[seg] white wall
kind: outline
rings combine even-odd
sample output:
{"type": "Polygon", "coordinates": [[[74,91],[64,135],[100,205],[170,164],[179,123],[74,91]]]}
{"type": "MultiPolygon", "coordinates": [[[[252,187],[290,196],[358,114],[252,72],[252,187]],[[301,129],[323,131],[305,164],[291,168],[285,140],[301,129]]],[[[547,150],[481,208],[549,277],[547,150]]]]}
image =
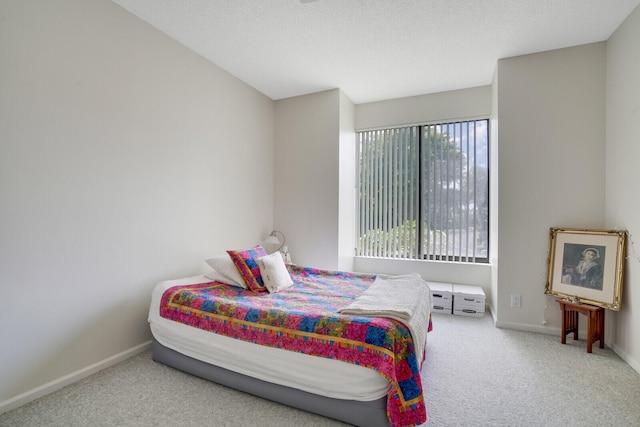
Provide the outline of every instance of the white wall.
{"type": "Polygon", "coordinates": [[[499,60],[497,77],[499,152],[499,244],[497,278],[498,294],[497,325],[560,334],[560,311],[555,299],[544,295],[550,227],[602,228],[604,224],[605,200],[605,43],[588,45],[499,60]],[[510,307],[510,294],[521,295],[521,307],[510,307]]]}
{"type": "Polygon", "coordinates": [[[355,226],[357,189],[356,188],[356,146],[355,123],[355,105],[344,93],[340,91],[340,112],[339,163],[339,214],[338,218],[339,240],[339,258],[337,268],[342,271],[353,271],[356,240],[356,233],[355,226]]]}
{"type": "Polygon", "coordinates": [[[275,195],[274,204],[274,226],[285,233],[293,262],[302,265],[337,270],[339,262],[339,178],[340,174],[339,155],[341,93],[338,89],[276,101],[275,195]]]}
{"type": "MultiPolygon", "coordinates": [[[[498,153],[499,141],[499,123],[498,110],[499,106],[498,87],[497,81],[499,74],[497,66],[492,79],[491,100],[490,141],[489,161],[490,169],[489,207],[499,207],[499,197],[500,165],[498,153]]],[[[499,208],[493,209],[490,208],[490,226],[489,247],[491,248],[490,261],[492,269],[491,274],[491,278],[489,304],[490,305],[494,322],[498,319],[499,314],[498,295],[498,276],[499,260],[497,256],[499,249],[498,227],[500,215],[499,208]]]]}
{"type": "Polygon", "coordinates": [[[276,101],[276,139],[274,220],[276,228],[285,232],[293,260],[298,264],[323,268],[394,274],[417,272],[427,279],[437,281],[451,281],[482,286],[490,296],[491,269],[489,265],[472,265],[461,263],[438,263],[353,257],[355,241],[355,129],[430,121],[433,117],[450,119],[488,116],[491,108],[491,88],[488,86],[457,91],[358,105],[354,106],[347,96],[338,89],[276,101]]]}
{"type": "Polygon", "coordinates": [[[258,243],[271,229],[273,217],[274,102],[108,1],[33,0],[26,2],[0,2],[0,208],[0,287],[3,303],[0,313],[0,411],[8,409],[34,390],[48,390],[102,362],[147,342],[151,338],[146,318],[152,288],[158,281],[197,274],[204,270],[203,258],[258,243]]]}
{"type": "Polygon", "coordinates": [[[374,128],[437,122],[455,119],[463,120],[468,118],[487,117],[491,112],[491,86],[478,87],[445,92],[356,105],[356,111],[355,124],[356,130],[362,130],[374,128]]]}
{"type": "Polygon", "coordinates": [[[623,287],[622,308],[615,316],[608,316],[606,320],[610,326],[607,331],[617,353],[621,355],[636,371],[640,372],[640,303],[640,249],[636,240],[640,230],[640,209],[638,163],[640,156],[640,138],[638,128],[640,120],[640,50],[638,42],[640,38],[640,7],[633,12],[612,36],[607,43],[606,89],[607,93],[606,112],[607,127],[606,134],[606,196],[604,204],[606,208],[606,226],[611,229],[616,228],[627,229],[630,235],[626,271],[626,279],[623,287]]]}

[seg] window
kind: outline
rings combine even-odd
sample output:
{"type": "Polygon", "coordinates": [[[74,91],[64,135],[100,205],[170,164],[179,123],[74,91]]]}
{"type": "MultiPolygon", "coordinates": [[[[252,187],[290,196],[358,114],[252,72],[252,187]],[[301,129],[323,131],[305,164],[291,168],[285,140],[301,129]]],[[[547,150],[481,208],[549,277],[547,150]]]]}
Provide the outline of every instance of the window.
{"type": "Polygon", "coordinates": [[[364,256],[470,262],[488,262],[489,176],[488,148],[489,144],[488,120],[485,119],[357,132],[359,204],[357,255],[364,256]]]}

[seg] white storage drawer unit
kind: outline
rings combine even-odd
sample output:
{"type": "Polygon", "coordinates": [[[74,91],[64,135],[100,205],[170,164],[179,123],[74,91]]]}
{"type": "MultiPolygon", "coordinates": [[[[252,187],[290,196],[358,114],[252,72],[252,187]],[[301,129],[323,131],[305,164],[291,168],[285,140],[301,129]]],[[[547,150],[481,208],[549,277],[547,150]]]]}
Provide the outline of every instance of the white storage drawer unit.
{"type": "Polygon", "coordinates": [[[427,282],[431,292],[432,310],[434,312],[451,314],[453,309],[453,285],[449,283],[435,282],[427,282]]]}
{"type": "Polygon", "coordinates": [[[483,317],[485,310],[485,296],[484,292],[480,286],[461,285],[453,284],[453,314],[458,315],[476,317],[483,317]]]}

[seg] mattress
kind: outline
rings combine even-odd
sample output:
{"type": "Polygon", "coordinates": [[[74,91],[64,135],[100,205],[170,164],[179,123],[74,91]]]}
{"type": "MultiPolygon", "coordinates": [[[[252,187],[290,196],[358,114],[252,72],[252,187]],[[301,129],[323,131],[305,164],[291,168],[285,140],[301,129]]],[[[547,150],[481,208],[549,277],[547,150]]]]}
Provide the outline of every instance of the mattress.
{"type": "Polygon", "coordinates": [[[312,413],[342,421],[351,425],[363,427],[391,427],[386,411],[387,405],[387,397],[372,401],[362,401],[339,399],[334,399],[260,380],[221,368],[195,359],[163,346],[154,339],[152,341],[153,359],[158,362],[182,371],[234,389],[312,413]]]}
{"type": "Polygon", "coordinates": [[[154,288],[148,318],[153,336],[162,345],[195,359],[268,382],[331,398],[364,401],[372,401],[387,396],[389,381],[372,369],[336,360],[328,359],[255,344],[215,334],[161,317],[159,311],[160,301],[163,294],[169,287],[210,282],[212,280],[204,276],[195,276],[187,278],[161,282],[154,288]]]}

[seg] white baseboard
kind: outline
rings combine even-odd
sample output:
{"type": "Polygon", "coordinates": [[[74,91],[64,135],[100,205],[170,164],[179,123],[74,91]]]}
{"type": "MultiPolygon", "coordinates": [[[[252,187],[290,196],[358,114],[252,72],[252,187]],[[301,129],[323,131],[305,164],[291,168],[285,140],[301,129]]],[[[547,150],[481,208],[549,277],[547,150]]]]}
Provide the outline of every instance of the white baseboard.
{"type": "Polygon", "coordinates": [[[150,348],[151,341],[146,342],[108,358],[59,378],[21,394],[7,400],[0,402],[0,414],[17,408],[31,402],[100,371],[117,364],[142,352],[150,348]]]}
{"type": "Polygon", "coordinates": [[[556,327],[550,327],[543,325],[538,325],[522,323],[500,321],[496,321],[495,326],[499,328],[509,329],[521,331],[540,333],[550,335],[556,335],[560,336],[560,328],[556,327]]]}
{"type": "Polygon", "coordinates": [[[637,372],[640,373],[640,363],[635,359],[631,357],[618,346],[614,344],[614,345],[610,347],[612,348],[615,353],[637,372]]]}

